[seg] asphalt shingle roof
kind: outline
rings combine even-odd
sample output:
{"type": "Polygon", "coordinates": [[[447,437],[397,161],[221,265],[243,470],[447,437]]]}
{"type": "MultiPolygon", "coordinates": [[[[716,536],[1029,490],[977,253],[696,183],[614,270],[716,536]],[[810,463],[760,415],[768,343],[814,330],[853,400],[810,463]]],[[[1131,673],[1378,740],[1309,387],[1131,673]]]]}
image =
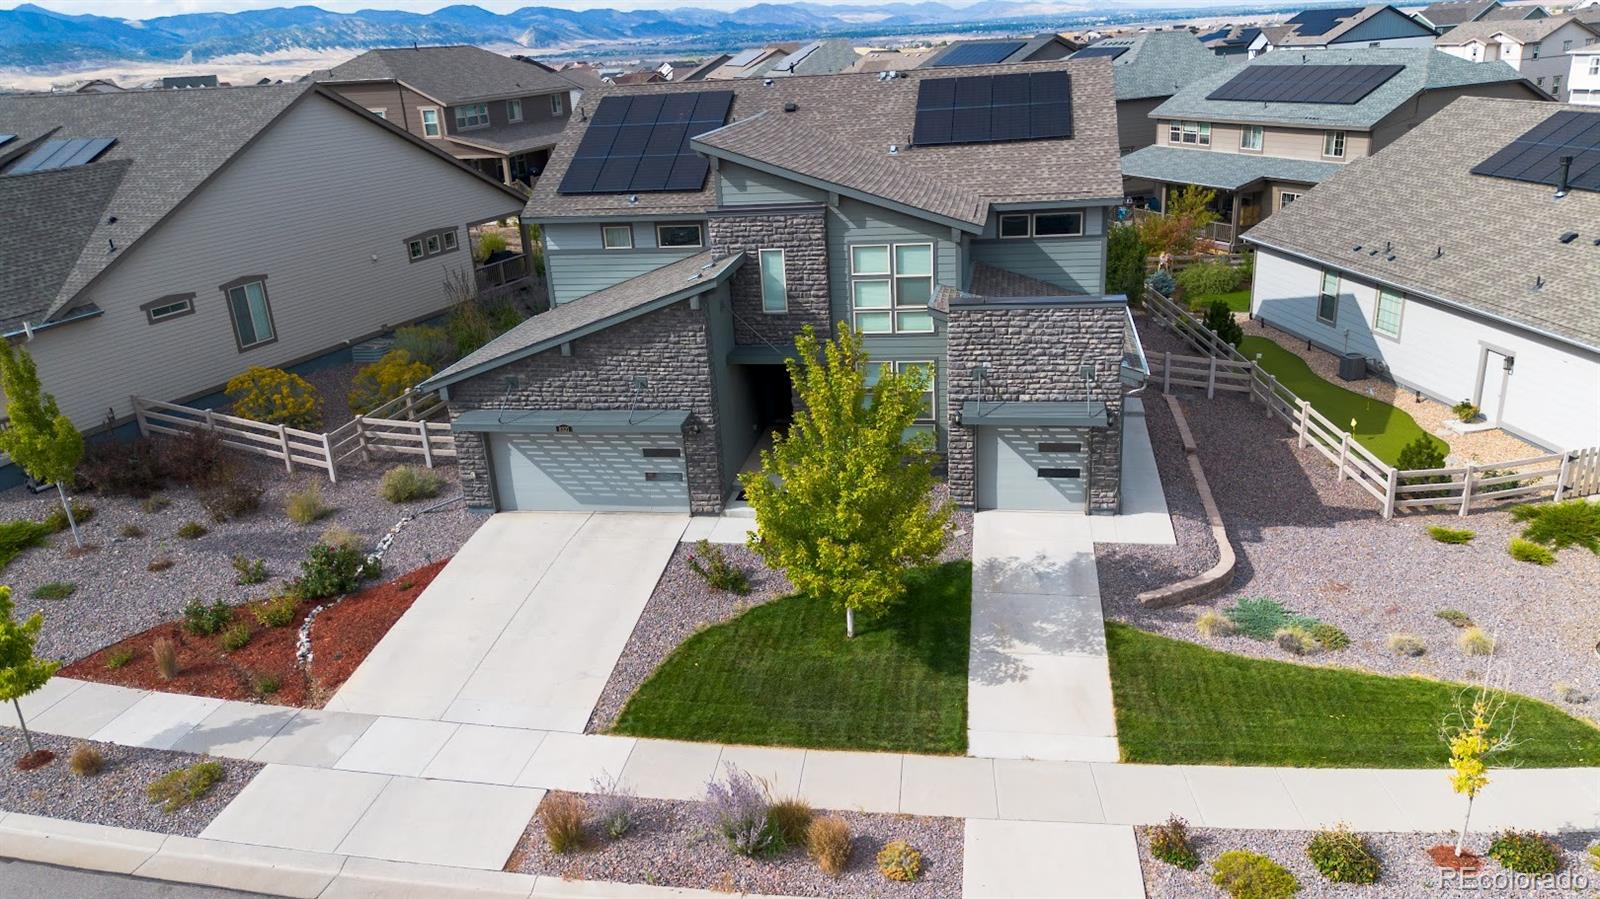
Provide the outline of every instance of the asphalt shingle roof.
{"type": "Polygon", "coordinates": [[[492,126],[448,135],[451,140],[458,143],[487,148],[508,155],[554,146],[566,124],[565,119],[543,119],[492,126]]]}
{"type": "Polygon", "coordinates": [[[1469,97],[1453,102],[1373,157],[1357,160],[1245,234],[1246,240],[1307,257],[1405,290],[1423,294],[1521,324],[1591,348],[1600,348],[1600,302],[1596,302],[1596,285],[1600,283],[1600,193],[1575,189],[1558,201],[1549,186],[1471,174],[1469,170],[1559,110],[1593,110],[1542,102],[1469,97]],[[1579,238],[1562,244],[1560,236],[1577,231],[1579,238]]]}
{"type": "Polygon", "coordinates": [[[80,169],[62,169],[0,178],[0,209],[32,211],[36,214],[7,215],[7,226],[0,229],[0,330],[13,331],[26,319],[38,324],[44,298],[53,298],[72,270],[105,209],[132,163],[128,160],[117,160],[80,169]]]}
{"type": "MultiPolygon", "coordinates": [[[[1476,40],[1486,42],[1497,34],[1504,34],[1521,43],[1538,42],[1568,23],[1578,20],[1568,14],[1537,19],[1475,21],[1458,26],[1436,40],[1437,45],[1460,46],[1476,40]]],[[[1580,21],[1580,26],[1589,27],[1580,21]]]]}
{"type": "Polygon", "coordinates": [[[840,40],[813,41],[776,61],[767,71],[767,75],[775,77],[790,77],[798,75],[811,75],[832,74],[850,70],[859,59],[850,41],[840,40]]]}
{"type": "Polygon", "coordinates": [[[1120,101],[1173,96],[1185,85],[1206,74],[1237,66],[1205,47],[1195,35],[1182,30],[1143,33],[1135,36],[1106,38],[1089,46],[1094,47],[1112,47],[1123,46],[1129,48],[1113,60],[1115,98],[1120,101]]]}
{"type": "Polygon", "coordinates": [[[378,49],[370,50],[348,61],[316,75],[316,80],[330,82],[398,81],[446,105],[450,105],[570,90],[577,85],[571,80],[541,67],[473,46],[455,45],[378,49]]]}
{"type": "Polygon", "coordinates": [[[1498,0],[1449,0],[1449,2],[1434,3],[1421,10],[1421,15],[1429,22],[1437,26],[1458,26],[1467,22],[1476,21],[1486,13],[1498,7],[1498,0]]]}
{"type": "Polygon", "coordinates": [[[1347,32],[1389,8],[1384,5],[1370,5],[1351,9],[1351,14],[1338,20],[1336,24],[1326,30],[1314,34],[1301,32],[1301,27],[1291,22],[1293,29],[1274,42],[1281,47],[1310,46],[1322,46],[1335,42],[1347,32]]]}
{"type": "Polygon", "coordinates": [[[1316,184],[1336,173],[1343,164],[1251,154],[1161,146],[1148,146],[1122,157],[1123,176],[1175,183],[1189,183],[1211,188],[1233,191],[1265,178],[1274,180],[1316,184]]]}

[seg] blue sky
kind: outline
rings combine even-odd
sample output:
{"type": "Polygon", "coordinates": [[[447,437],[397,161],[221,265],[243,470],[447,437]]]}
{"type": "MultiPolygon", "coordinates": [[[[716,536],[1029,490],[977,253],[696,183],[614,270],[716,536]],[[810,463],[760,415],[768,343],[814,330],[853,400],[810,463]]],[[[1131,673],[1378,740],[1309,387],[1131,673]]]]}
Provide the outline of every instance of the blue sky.
{"type": "MultiPolygon", "coordinates": [[[[734,8],[749,5],[760,0],[590,0],[34,0],[35,4],[65,14],[89,14],[134,19],[140,19],[191,12],[235,12],[243,10],[304,5],[312,5],[332,11],[350,12],[365,8],[394,9],[427,12],[458,2],[470,3],[495,12],[507,12],[527,6],[549,6],[579,9],[595,7],[608,7],[620,9],[690,6],[716,8],[734,8]]],[[[0,9],[21,5],[22,0],[0,0],[0,9]]],[[[965,5],[976,0],[951,0],[951,5],[965,5]]],[[[843,0],[814,0],[814,2],[835,3],[843,0]]],[[[871,0],[848,0],[857,4],[871,0]]]]}

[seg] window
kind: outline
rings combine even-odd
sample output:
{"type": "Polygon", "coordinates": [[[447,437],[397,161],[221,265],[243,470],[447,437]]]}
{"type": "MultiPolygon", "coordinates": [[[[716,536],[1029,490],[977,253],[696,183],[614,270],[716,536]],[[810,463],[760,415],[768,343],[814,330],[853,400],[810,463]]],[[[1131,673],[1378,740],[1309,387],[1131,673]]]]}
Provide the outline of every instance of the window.
{"type": "Polygon", "coordinates": [[[1591,76],[1600,76],[1600,55],[1597,55],[1589,60],[1588,74],[1591,76]]]}
{"type": "Polygon", "coordinates": [[[1325,133],[1323,156],[1333,158],[1343,158],[1345,154],[1346,132],[1342,131],[1330,131],[1325,133]]]}
{"type": "Polygon", "coordinates": [[[1259,152],[1263,149],[1264,131],[1263,126],[1257,125],[1253,126],[1245,126],[1241,129],[1240,140],[1240,150],[1259,152]]]}
{"type": "Polygon", "coordinates": [[[902,374],[914,371],[926,371],[927,379],[922,396],[922,407],[915,421],[922,424],[930,424],[935,423],[936,388],[935,383],[937,368],[933,362],[924,360],[909,361],[877,362],[867,364],[864,373],[864,384],[870,390],[876,386],[884,370],[889,369],[902,374]]]}
{"type": "Polygon", "coordinates": [[[1373,327],[1377,333],[1393,338],[1399,338],[1403,306],[1403,296],[1387,289],[1379,289],[1375,309],[1373,327]]]}
{"type": "Polygon", "coordinates": [[[928,243],[915,244],[854,245],[850,249],[851,293],[854,326],[858,331],[869,334],[932,333],[934,328],[928,304],[932,297],[933,277],[933,245],[928,243]]]}
{"type": "Polygon", "coordinates": [[[1294,192],[1284,191],[1280,193],[1279,206],[1280,210],[1286,207],[1299,198],[1301,194],[1294,192]]]}
{"type": "Polygon", "coordinates": [[[602,240],[603,248],[607,250],[627,250],[633,248],[633,230],[630,224],[602,226],[602,240]]]}
{"type": "Polygon", "coordinates": [[[1336,324],[1339,301],[1339,277],[1331,272],[1323,271],[1316,313],[1317,320],[1330,325],[1336,324]]]}
{"type": "Polygon", "coordinates": [[[163,321],[180,317],[192,313],[194,309],[193,302],[194,294],[189,293],[164,296],[145,304],[140,308],[146,313],[148,323],[153,324],[163,321]]]}
{"type": "Polygon", "coordinates": [[[1043,467],[1036,470],[1037,477],[1047,479],[1077,479],[1081,477],[1081,468],[1065,468],[1043,467]]]}
{"type": "Polygon", "coordinates": [[[455,125],[458,130],[487,126],[490,122],[487,104],[470,104],[454,108],[455,125]]]}
{"type": "Polygon", "coordinates": [[[559,117],[566,115],[566,94],[559,93],[550,95],[550,104],[552,116],[559,117]]]}
{"type": "Polygon", "coordinates": [[[759,251],[759,271],[762,311],[768,313],[786,313],[788,309],[787,300],[785,255],[783,249],[764,249],[759,251]]]}
{"type": "Polygon", "coordinates": [[[1045,442],[1037,444],[1037,450],[1041,453],[1078,453],[1082,452],[1082,446],[1081,442],[1045,442]]]}
{"type": "Polygon", "coordinates": [[[657,225],[657,243],[660,248],[697,248],[702,246],[703,240],[701,224],[696,223],[683,225],[657,225]]]}
{"type": "Polygon", "coordinates": [[[1540,55],[1541,44],[1537,43],[1534,43],[1527,46],[1532,59],[1538,59],[1540,55]]]}
{"type": "Polygon", "coordinates": [[[442,250],[441,235],[435,234],[425,238],[425,243],[428,255],[438,255],[442,250]]]}
{"type": "Polygon", "coordinates": [[[265,288],[265,275],[254,275],[221,285],[233,323],[237,346],[241,351],[273,342],[276,338],[265,288]]]}
{"type": "Polygon", "coordinates": [[[1573,42],[1572,40],[1563,40],[1562,51],[1564,53],[1570,52],[1572,48],[1573,42]]]}
{"type": "Polygon", "coordinates": [[[441,233],[443,250],[448,251],[456,249],[458,245],[457,240],[457,235],[455,229],[451,229],[441,233]]]}
{"type": "Polygon", "coordinates": [[[1081,236],[1083,232],[1083,215],[1080,211],[1056,213],[1042,213],[1034,215],[1034,236],[1039,237],[1062,236],[1081,236]]]}
{"type": "Polygon", "coordinates": [[[387,110],[384,106],[377,108],[369,108],[368,111],[378,118],[387,120],[387,110]]]}
{"type": "Polygon", "coordinates": [[[405,241],[408,261],[413,262],[456,250],[459,246],[456,228],[444,228],[409,237],[405,241]]]}
{"type": "Polygon", "coordinates": [[[1031,216],[1024,214],[1016,215],[1001,215],[999,221],[999,238],[1025,238],[1031,236],[1031,216]]]}
{"type": "Polygon", "coordinates": [[[1538,76],[1536,79],[1536,86],[1540,88],[1544,88],[1545,80],[1545,76],[1538,76]]]}
{"type": "Polygon", "coordinates": [[[1560,74],[1552,76],[1552,94],[1559,97],[1561,93],[1562,77],[1560,74]]]}
{"type": "Polygon", "coordinates": [[[1182,143],[1209,146],[1211,141],[1211,123],[1188,121],[1170,121],[1169,143],[1182,143]]]}
{"type": "Polygon", "coordinates": [[[519,122],[523,120],[522,103],[522,99],[508,99],[505,103],[507,122],[519,122]]]}
{"type": "Polygon", "coordinates": [[[420,107],[419,115],[425,137],[432,138],[437,138],[441,136],[441,131],[438,107],[420,107]]]}

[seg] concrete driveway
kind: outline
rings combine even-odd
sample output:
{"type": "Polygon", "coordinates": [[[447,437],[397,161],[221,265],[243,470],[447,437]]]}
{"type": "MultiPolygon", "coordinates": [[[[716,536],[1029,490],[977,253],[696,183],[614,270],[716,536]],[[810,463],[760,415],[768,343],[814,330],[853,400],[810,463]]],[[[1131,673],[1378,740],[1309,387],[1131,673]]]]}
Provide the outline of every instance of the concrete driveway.
{"type": "Polygon", "coordinates": [[[475,533],[330,701],[329,710],[454,722],[581,732],[644,606],[689,520],[688,515],[664,513],[591,513],[513,512],[494,515],[475,533]]]}

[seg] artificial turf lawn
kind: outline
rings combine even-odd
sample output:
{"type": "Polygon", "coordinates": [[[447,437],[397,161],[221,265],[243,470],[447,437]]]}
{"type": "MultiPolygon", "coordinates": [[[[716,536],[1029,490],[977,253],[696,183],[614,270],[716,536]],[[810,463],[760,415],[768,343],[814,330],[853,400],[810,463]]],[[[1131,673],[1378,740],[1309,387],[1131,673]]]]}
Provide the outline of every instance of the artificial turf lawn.
{"type": "Polygon", "coordinates": [[[857,617],[855,638],[846,638],[843,611],[800,594],[759,605],[730,620],[702,631],[682,643],[634,694],[621,712],[613,732],[638,736],[743,744],[934,753],[965,753],[970,612],[971,562],[959,561],[911,572],[902,604],[877,621],[857,617]]]}
{"type": "Polygon", "coordinates": [[[1269,339],[1256,336],[1245,336],[1238,350],[1248,359],[1253,360],[1260,354],[1262,367],[1339,428],[1348,428],[1352,419],[1357,423],[1351,431],[1357,441],[1388,464],[1395,465],[1404,446],[1420,437],[1428,437],[1443,453],[1448,451],[1447,444],[1423,430],[1410,415],[1392,405],[1333,384],[1313,372],[1302,358],[1269,339]]]}
{"type": "MultiPolygon", "coordinates": [[[[1159,764],[1221,764],[1310,767],[1445,768],[1449,754],[1439,735],[1443,716],[1453,711],[1466,685],[1409,677],[1389,677],[1238,656],[1108,622],[1107,632],[1118,735],[1124,761],[1159,764]]],[[[1496,759],[1496,765],[1517,764],[1528,768],[1600,765],[1600,731],[1539,700],[1515,695],[1517,748],[1496,759]]]]}
{"type": "Polygon", "coordinates": [[[1251,291],[1248,287],[1241,290],[1218,294],[1210,294],[1198,297],[1192,300],[1190,304],[1192,310],[1202,315],[1216,299],[1226,301],[1230,310],[1234,312],[1249,312],[1251,303],[1251,291]]]}

